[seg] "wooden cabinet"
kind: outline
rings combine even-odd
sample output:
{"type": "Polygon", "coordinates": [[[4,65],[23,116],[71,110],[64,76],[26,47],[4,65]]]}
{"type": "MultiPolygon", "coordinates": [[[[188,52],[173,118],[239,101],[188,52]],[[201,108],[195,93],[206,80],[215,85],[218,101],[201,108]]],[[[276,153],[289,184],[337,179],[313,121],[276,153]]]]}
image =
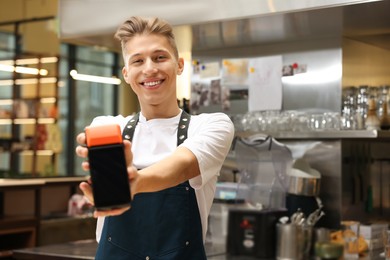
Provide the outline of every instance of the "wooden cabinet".
{"type": "Polygon", "coordinates": [[[58,111],[59,63],[59,57],[50,57],[39,55],[24,55],[17,58],[0,60],[0,166],[0,177],[34,177],[52,174],[55,170],[56,153],[60,152],[62,147],[59,129],[57,125],[58,111]]]}
{"type": "Polygon", "coordinates": [[[79,192],[78,186],[81,181],[86,180],[86,177],[64,177],[60,178],[42,178],[20,179],[0,179],[0,258],[10,256],[13,249],[32,247],[54,243],[67,242],[71,240],[86,239],[94,238],[95,234],[95,219],[89,216],[75,218],[67,216],[67,210],[69,198],[74,194],[79,192]]]}
{"type": "Polygon", "coordinates": [[[36,244],[37,229],[38,223],[37,218],[7,218],[0,220],[0,257],[7,257],[12,255],[12,249],[19,248],[25,248],[34,247],[36,244]]]}

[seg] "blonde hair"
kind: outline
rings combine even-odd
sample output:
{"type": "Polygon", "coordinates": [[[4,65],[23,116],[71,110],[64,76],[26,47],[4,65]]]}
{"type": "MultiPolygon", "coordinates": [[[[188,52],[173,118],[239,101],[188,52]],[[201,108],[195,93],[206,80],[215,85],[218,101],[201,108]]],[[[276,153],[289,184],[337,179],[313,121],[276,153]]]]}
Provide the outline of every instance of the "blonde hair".
{"type": "Polygon", "coordinates": [[[154,34],[164,36],[168,41],[174,52],[176,59],[178,59],[178,51],[173,32],[172,26],[167,22],[159,18],[143,18],[135,16],[125,21],[117,30],[115,34],[115,39],[119,40],[121,44],[123,55],[125,55],[126,43],[130,40],[135,36],[140,35],[154,34]]]}

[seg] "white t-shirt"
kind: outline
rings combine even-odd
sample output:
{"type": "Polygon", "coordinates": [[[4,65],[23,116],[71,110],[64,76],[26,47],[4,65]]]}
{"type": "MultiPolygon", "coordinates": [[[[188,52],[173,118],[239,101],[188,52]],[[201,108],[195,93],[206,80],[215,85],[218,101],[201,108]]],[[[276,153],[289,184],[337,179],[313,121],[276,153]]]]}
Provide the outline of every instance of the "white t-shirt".
{"type": "MultiPolygon", "coordinates": [[[[234,135],[234,127],[229,117],[223,113],[205,113],[198,115],[192,115],[188,131],[188,137],[181,145],[191,150],[198,160],[201,175],[194,178],[190,179],[190,184],[195,190],[198,205],[201,218],[203,233],[203,239],[205,240],[207,228],[207,220],[214,197],[218,175],[224,161],[229,151],[234,135]]],[[[140,114],[139,121],[135,131],[132,143],[133,163],[136,168],[141,169],[153,164],[171,154],[177,148],[177,129],[180,118],[180,114],[172,118],[164,119],[154,119],[146,121],[144,116],[140,114]]],[[[122,130],[132,116],[124,117],[120,115],[118,116],[101,116],[94,119],[91,125],[98,125],[114,123],[119,124],[122,130]]],[[[96,238],[99,242],[104,221],[103,216],[97,220],[96,238]]]]}

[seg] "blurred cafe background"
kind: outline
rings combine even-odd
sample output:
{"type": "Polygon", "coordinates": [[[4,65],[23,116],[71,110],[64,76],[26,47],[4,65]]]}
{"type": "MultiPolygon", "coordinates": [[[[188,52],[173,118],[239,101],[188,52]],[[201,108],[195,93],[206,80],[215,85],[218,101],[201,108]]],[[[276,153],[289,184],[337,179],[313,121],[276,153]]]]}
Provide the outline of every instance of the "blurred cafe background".
{"type": "Polygon", "coordinates": [[[93,259],[95,248],[95,219],[91,216],[92,209],[78,191],[78,184],[89,176],[80,167],[81,160],[75,156],[75,136],[98,115],[132,114],[139,109],[135,95],[122,80],[121,71],[123,65],[119,44],[112,39],[117,26],[131,15],[158,16],[173,24],[180,54],[185,60],[185,71],[178,81],[178,103],[183,109],[195,114],[219,111],[228,114],[235,125],[236,137],[222,169],[209,219],[206,247],[208,259],[341,259],[350,247],[344,228],[351,227],[359,247],[356,258],[367,259],[385,259],[386,236],[390,220],[390,117],[389,113],[390,71],[390,0],[320,0],[316,1],[256,0],[133,1],[127,0],[0,0],[0,259],[93,259]]]}

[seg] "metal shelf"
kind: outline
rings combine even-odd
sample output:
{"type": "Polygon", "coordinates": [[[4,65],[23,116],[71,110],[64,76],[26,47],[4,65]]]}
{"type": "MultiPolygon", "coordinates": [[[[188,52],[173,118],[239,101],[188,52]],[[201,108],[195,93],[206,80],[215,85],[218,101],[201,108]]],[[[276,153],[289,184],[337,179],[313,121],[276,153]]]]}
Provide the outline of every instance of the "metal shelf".
{"type": "Polygon", "coordinates": [[[390,131],[374,130],[335,130],[333,131],[316,131],[294,132],[284,132],[268,133],[248,131],[240,131],[236,132],[236,136],[243,138],[258,134],[270,135],[277,139],[338,139],[363,139],[370,138],[368,139],[382,138],[386,138],[384,139],[390,138],[390,131]]]}

